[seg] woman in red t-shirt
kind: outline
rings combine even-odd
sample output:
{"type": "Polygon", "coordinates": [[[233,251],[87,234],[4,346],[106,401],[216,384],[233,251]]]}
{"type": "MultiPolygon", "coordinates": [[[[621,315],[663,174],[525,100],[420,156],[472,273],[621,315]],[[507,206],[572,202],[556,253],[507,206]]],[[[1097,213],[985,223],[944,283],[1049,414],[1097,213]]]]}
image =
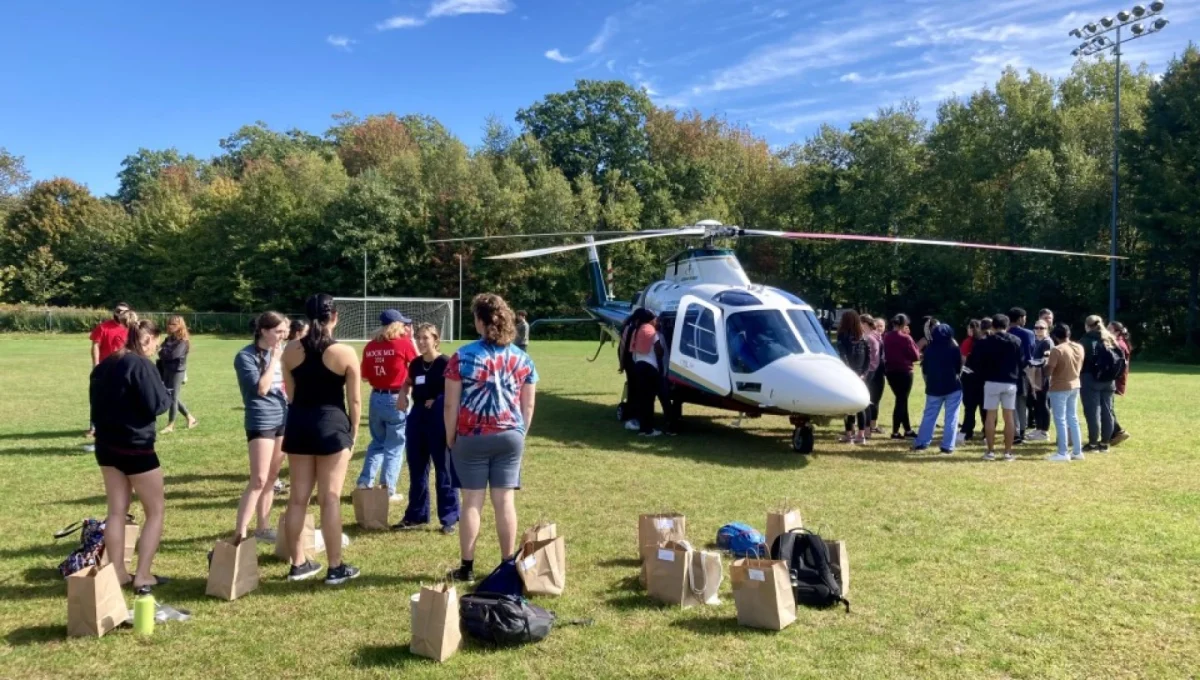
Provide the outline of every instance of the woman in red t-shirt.
{"type": "Polygon", "coordinates": [[[369,428],[371,439],[357,484],[358,488],[370,488],[382,466],[381,485],[386,486],[393,502],[400,502],[404,497],[396,493],[404,449],[408,402],[407,382],[409,365],[418,354],[408,332],[412,321],[396,310],[390,308],[380,315],[381,329],[363,350],[362,375],[372,388],[369,404],[369,428]]]}

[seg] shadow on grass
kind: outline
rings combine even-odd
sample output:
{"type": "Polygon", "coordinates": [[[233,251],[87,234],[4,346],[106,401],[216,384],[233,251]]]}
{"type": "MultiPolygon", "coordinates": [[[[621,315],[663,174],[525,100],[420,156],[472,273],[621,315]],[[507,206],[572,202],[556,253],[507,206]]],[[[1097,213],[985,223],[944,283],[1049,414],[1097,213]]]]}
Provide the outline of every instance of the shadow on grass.
{"type": "Polygon", "coordinates": [[[168,475],[164,477],[164,487],[168,489],[174,486],[187,484],[197,482],[209,482],[213,481],[230,482],[238,483],[244,486],[246,484],[249,474],[248,467],[246,472],[240,473],[198,474],[188,474],[168,475]]]}
{"type": "Polygon", "coordinates": [[[738,625],[736,617],[726,618],[688,618],[672,621],[670,626],[702,635],[717,636],[742,635],[754,635],[769,636],[777,634],[777,631],[772,631],[746,627],[738,625]]]}
{"type": "MultiPolygon", "coordinates": [[[[195,499],[230,498],[230,492],[214,490],[206,491],[197,491],[186,489],[172,489],[170,485],[164,484],[166,489],[164,496],[167,501],[173,501],[195,499]]],[[[94,505],[107,506],[107,498],[104,494],[84,497],[49,501],[45,504],[54,505],[94,505]]],[[[171,507],[203,508],[211,506],[202,503],[200,504],[183,504],[171,507]]],[[[235,493],[232,499],[233,506],[236,507],[240,499],[240,493],[235,493]]],[[[220,504],[211,507],[226,507],[228,501],[220,501],[220,504]]],[[[135,496],[134,507],[137,503],[135,496]]]]}
{"type": "Polygon", "coordinates": [[[76,547],[79,543],[78,539],[72,541],[65,537],[57,543],[49,543],[29,546],[22,548],[11,548],[0,550],[0,558],[5,559],[40,557],[48,560],[52,560],[56,563],[60,561],[76,547]]]}
{"type": "Polygon", "coordinates": [[[432,662],[411,652],[409,646],[379,646],[362,646],[354,653],[351,663],[358,668],[387,668],[391,669],[404,667],[415,663],[424,664],[432,662]]]}
{"type": "Polygon", "coordinates": [[[788,436],[763,436],[731,428],[705,417],[684,417],[680,423],[680,437],[639,438],[623,429],[615,418],[613,406],[572,398],[569,394],[546,391],[538,394],[538,417],[533,430],[533,436],[573,447],[583,447],[627,451],[658,456],[687,458],[700,462],[741,468],[748,467],[778,470],[794,470],[807,466],[807,458],[792,452],[788,436]]]}
{"type": "Polygon", "coordinates": [[[9,440],[32,440],[53,439],[71,437],[79,440],[81,446],[89,441],[83,436],[84,432],[82,428],[75,428],[77,429],[53,431],[33,432],[20,432],[0,434],[0,441],[9,440]]]}
{"type": "Polygon", "coordinates": [[[665,605],[650,598],[645,589],[640,583],[638,576],[630,576],[615,583],[609,591],[611,596],[605,601],[608,606],[623,612],[646,610],[656,610],[663,609],[665,605]]]}
{"type": "Polygon", "coordinates": [[[5,636],[5,641],[12,646],[23,646],[61,641],[67,639],[67,630],[65,626],[59,625],[40,625],[15,629],[5,636]]]}
{"type": "Polygon", "coordinates": [[[637,568],[641,566],[642,562],[636,558],[615,558],[611,559],[605,560],[596,563],[596,566],[600,567],[627,568],[637,568]]]}
{"type": "Polygon", "coordinates": [[[65,456],[69,457],[82,456],[93,457],[91,452],[83,450],[84,443],[82,442],[77,445],[30,448],[25,446],[20,446],[12,448],[0,448],[0,455],[17,456],[15,455],[28,456],[65,456]]]}

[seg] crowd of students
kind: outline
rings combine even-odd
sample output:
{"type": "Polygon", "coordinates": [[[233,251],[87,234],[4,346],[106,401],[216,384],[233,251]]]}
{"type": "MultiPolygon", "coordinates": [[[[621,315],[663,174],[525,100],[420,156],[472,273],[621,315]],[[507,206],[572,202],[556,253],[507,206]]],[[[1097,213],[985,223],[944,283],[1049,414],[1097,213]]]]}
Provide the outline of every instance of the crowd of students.
{"type": "Polygon", "coordinates": [[[944,414],[940,453],[948,455],[975,437],[977,411],[983,426],[984,460],[1015,460],[1014,448],[1028,441],[1048,441],[1053,422],[1057,449],[1047,460],[1058,462],[1083,459],[1086,452],[1105,453],[1130,437],[1117,420],[1113,395],[1125,395],[1132,345],[1128,329],[1117,321],[1106,325],[1098,315],[1086,317],[1082,338],[1074,341],[1070,325],[1055,322],[1053,311],[1042,308],[1029,330],[1026,310],[1014,306],[1008,313],[968,321],[964,341],[957,343],[952,327],[926,316],[915,340],[910,318],[901,313],[893,317],[886,333],[877,319],[850,310],[844,313],[838,326],[837,347],[844,362],[869,388],[871,403],[866,411],[846,418],[843,442],[863,445],[875,434],[885,434],[876,421],[885,382],[894,394],[891,439],[912,439],[914,451],[931,448],[939,414],[944,414]],[[917,432],[912,428],[907,406],[918,362],[924,378],[926,402],[917,432]],[[1079,403],[1085,415],[1086,441],[1078,423],[1079,403]],[[997,449],[997,426],[1003,421],[1002,448],[997,449]]]}
{"type": "MultiPolygon", "coordinates": [[[[309,501],[316,490],[328,561],[324,582],[336,586],[360,575],[342,556],[341,501],[347,467],[359,437],[362,379],[371,384],[368,424],[371,439],[358,486],[380,483],[396,501],[402,451],[406,451],[410,472],[408,505],[395,530],[415,530],[430,524],[429,467],[434,470],[438,517],[443,535],[453,535],[458,524],[461,564],[447,576],[458,581],[474,581],[474,556],[483,505],[490,488],[502,555],[513,556],[517,548],[515,490],[519,489],[525,437],[534,417],[537,374],[533,361],[518,344],[518,319],[502,298],[480,294],[472,303],[478,339],[448,357],[440,353],[438,328],[430,324],[417,325],[395,309],[382,312],[377,336],[364,349],[361,363],[354,349],[333,339],[339,317],[332,296],[319,293],[306,301],[306,322],[290,322],[277,312],[265,312],[255,320],[252,343],[235,354],[234,367],[242,397],[250,474],[237,509],[234,539],[246,538],[253,517],[256,537],[267,542],[283,541],[291,557],[288,580],[305,580],[318,575],[322,567],[305,556],[301,542],[309,501]],[[284,457],[288,462],[291,486],[280,537],[271,529],[270,514],[284,457]]],[[[123,545],[125,517],[135,492],[146,514],[138,546],[138,572],[130,577],[121,561],[114,563],[120,581],[144,592],[167,580],[151,573],[162,532],[165,509],[162,468],[155,450],[157,416],[178,410],[195,427],[195,420],[179,399],[189,343],[183,318],[171,317],[156,367],[152,360],[160,329],[122,304],[93,334],[93,367],[89,390],[95,458],[102,472],[108,504],[105,542],[123,545]]],[[[527,324],[520,339],[527,343],[527,324]]]]}

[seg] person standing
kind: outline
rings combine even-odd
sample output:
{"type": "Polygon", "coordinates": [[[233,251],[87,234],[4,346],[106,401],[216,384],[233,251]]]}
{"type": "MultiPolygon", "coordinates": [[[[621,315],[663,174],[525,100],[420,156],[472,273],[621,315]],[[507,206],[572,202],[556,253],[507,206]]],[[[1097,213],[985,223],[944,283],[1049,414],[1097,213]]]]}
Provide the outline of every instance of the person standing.
{"type": "Polygon", "coordinates": [[[273,544],[278,538],[270,523],[270,514],[275,493],[280,491],[276,485],[282,464],[287,405],[281,360],[289,330],[287,319],[277,312],[267,311],[257,317],[252,343],[239,351],[234,359],[234,367],[243,402],[244,418],[249,460],[249,479],[239,502],[235,523],[235,536],[243,539],[247,534],[252,514],[257,519],[255,538],[273,544]]]}
{"type": "Polygon", "coordinates": [[[439,352],[440,335],[436,325],[424,323],[416,327],[415,340],[420,353],[410,364],[407,383],[411,390],[411,409],[406,424],[407,458],[410,475],[408,504],[401,522],[392,527],[396,530],[410,530],[427,525],[430,520],[430,498],[428,476],[431,463],[434,471],[440,532],[446,535],[453,535],[460,513],[454,478],[445,444],[444,407],[445,380],[444,373],[449,359],[439,352]]]}
{"type": "Polygon", "coordinates": [[[371,438],[357,483],[358,488],[370,488],[378,474],[382,485],[387,487],[391,502],[399,502],[404,498],[397,493],[402,457],[405,448],[407,412],[409,407],[407,382],[409,365],[418,356],[413,341],[408,335],[410,319],[395,309],[383,310],[379,318],[381,327],[372,340],[364,348],[361,371],[364,377],[371,386],[368,421],[371,438]]]}
{"type": "Polygon", "coordinates": [[[1081,397],[1086,422],[1088,443],[1084,448],[1085,452],[1093,451],[1107,454],[1111,442],[1114,421],[1113,406],[1116,379],[1121,371],[1115,356],[1120,356],[1120,351],[1112,334],[1103,323],[1103,319],[1096,314],[1085,318],[1086,333],[1081,344],[1084,349],[1084,363],[1081,375],[1081,397]]]}
{"type": "Polygon", "coordinates": [[[891,319],[891,330],[883,336],[883,346],[886,380],[896,399],[893,411],[892,439],[916,438],[916,434],[911,427],[908,401],[913,385],[914,364],[920,359],[919,349],[912,339],[909,318],[901,312],[891,319]]]}
{"type": "MultiPolygon", "coordinates": [[[[978,410],[981,426],[987,416],[982,408],[983,396],[983,381],[979,376],[966,367],[976,343],[987,335],[983,328],[983,320],[972,319],[968,322],[967,334],[959,348],[964,365],[961,377],[964,413],[955,445],[961,445],[973,440],[976,423],[976,413],[978,410]]],[[[992,323],[987,319],[988,327],[992,323]]]]}
{"type": "Polygon", "coordinates": [[[334,342],[333,333],[339,319],[332,296],[318,293],[307,300],[305,307],[311,330],[302,340],[289,343],[283,352],[282,365],[289,405],[282,448],[288,457],[292,485],[285,518],[286,541],[291,559],[290,582],[312,578],[320,571],[320,565],[306,558],[302,542],[305,518],[314,487],[319,491],[320,523],[329,563],[325,579],[326,585],[339,585],[360,575],[360,570],[342,560],[341,501],[346,469],[357,439],[361,408],[361,377],[358,359],[352,347],[334,342]]]}
{"type": "MultiPolygon", "coordinates": [[[[1117,346],[1120,350],[1125,360],[1124,368],[1115,381],[1115,395],[1123,397],[1126,392],[1132,352],[1132,343],[1130,334],[1126,326],[1119,322],[1114,321],[1109,323],[1109,330],[1113,334],[1117,346]]],[[[1113,432],[1111,444],[1115,446],[1129,439],[1130,435],[1119,423],[1114,404],[1113,421],[1113,432]]]]}
{"type": "Polygon", "coordinates": [[[885,388],[885,367],[886,361],[883,337],[886,332],[886,321],[882,318],[874,318],[874,336],[878,342],[879,352],[877,367],[873,374],[869,387],[872,410],[870,428],[870,434],[883,435],[883,430],[878,425],[880,405],[885,388]]]}
{"type": "Polygon", "coordinates": [[[287,338],[288,342],[302,339],[309,332],[309,323],[303,319],[296,319],[291,321],[287,338]]]}
{"type": "Polygon", "coordinates": [[[873,434],[878,432],[877,424],[879,403],[882,397],[884,387],[882,372],[882,338],[876,331],[876,319],[864,313],[860,318],[864,339],[867,343],[869,352],[868,371],[866,381],[870,398],[870,403],[867,409],[867,427],[865,433],[865,439],[869,440],[873,434]]]}
{"type": "MultiPolygon", "coordinates": [[[[93,369],[106,358],[124,347],[127,341],[128,325],[131,318],[136,319],[127,303],[121,302],[114,307],[111,318],[104,321],[94,327],[89,336],[91,344],[91,365],[93,369]]],[[[94,424],[89,424],[85,437],[93,437],[95,433],[94,424]]]]}
{"type": "MultiPolygon", "coordinates": [[[[857,311],[850,309],[844,311],[840,319],[837,337],[837,346],[840,357],[851,371],[866,383],[871,371],[871,349],[864,336],[863,325],[857,311]]],[[[841,441],[845,443],[866,444],[869,413],[869,407],[865,410],[845,417],[845,434],[841,441]]]]}
{"type": "Polygon", "coordinates": [[[992,319],[992,334],[975,342],[968,362],[970,367],[983,381],[984,408],[986,412],[984,430],[986,451],[983,460],[996,460],[994,450],[997,409],[1002,409],[1004,424],[1004,461],[1016,460],[1013,452],[1016,430],[1015,410],[1017,389],[1024,357],[1019,338],[1008,333],[1009,321],[1007,315],[997,314],[992,319]]]}
{"type": "Polygon", "coordinates": [[[963,365],[963,356],[954,342],[952,327],[938,323],[930,330],[930,343],[925,348],[922,363],[922,371],[925,383],[926,403],[918,435],[912,448],[917,451],[925,450],[931,445],[939,412],[944,408],[943,435],[940,452],[948,456],[955,450],[958,413],[963,397],[963,389],[960,377],[963,365]]]}
{"type": "Polygon", "coordinates": [[[1045,441],[1049,440],[1050,410],[1048,402],[1048,374],[1045,369],[1048,356],[1053,347],[1053,343],[1050,337],[1047,322],[1039,318],[1034,324],[1035,342],[1033,346],[1033,357],[1026,371],[1026,383],[1031,389],[1028,400],[1029,420],[1033,429],[1026,434],[1029,441],[1045,441]]]}
{"type": "Polygon", "coordinates": [[[527,320],[527,314],[524,310],[516,312],[516,336],[514,344],[521,350],[527,353],[530,334],[530,325],[527,320]]]}
{"type": "Polygon", "coordinates": [[[1055,345],[1047,358],[1046,371],[1049,381],[1048,396],[1055,424],[1057,452],[1046,459],[1055,462],[1066,462],[1072,460],[1083,460],[1082,437],[1077,411],[1080,388],[1080,375],[1084,361],[1084,351],[1082,346],[1072,341],[1069,325],[1057,324],[1051,334],[1055,345]],[[1069,439],[1071,446],[1071,455],[1067,453],[1069,439]]]}
{"type": "Polygon", "coordinates": [[[489,486],[496,519],[497,534],[502,559],[513,557],[517,548],[517,514],[515,506],[515,491],[521,487],[520,473],[526,435],[533,421],[538,375],[530,356],[512,345],[516,333],[513,313],[505,301],[494,293],[475,296],[472,305],[475,327],[482,338],[459,349],[450,359],[446,368],[444,414],[445,440],[460,487],[462,512],[460,537],[461,565],[447,576],[453,581],[470,582],[474,580],[474,561],[482,508],[489,486]]]}
{"type": "Polygon", "coordinates": [[[1009,334],[1017,338],[1020,342],[1022,353],[1021,373],[1018,380],[1015,412],[1016,422],[1016,432],[1014,443],[1018,445],[1023,444],[1029,420],[1029,406],[1032,390],[1024,371],[1032,362],[1034,358],[1034,346],[1036,339],[1034,333],[1026,328],[1027,313],[1022,307],[1012,307],[1009,312],[1008,316],[1010,324],[1009,334]]]}
{"type": "Polygon", "coordinates": [[[137,545],[138,562],[136,573],[131,579],[119,554],[112,562],[121,584],[130,584],[140,594],[167,580],[153,575],[152,566],[163,533],[165,500],[161,466],[155,451],[156,417],[170,409],[171,398],[149,358],[159,331],[151,320],[139,320],[132,313],[126,313],[126,344],[95,365],[91,373],[89,394],[91,419],[95,427],[95,458],[102,472],[107,500],[107,515],[104,533],[105,545],[124,546],[126,517],[131,501],[131,494],[136,493],[142,505],[145,517],[137,545]]]}
{"type": "Polygon", "coordinates": [[[172,404],[169,410],[167,426],[162,430],[163,435],[174,431],[176,412],[181,413],[187,420],[187,428],[191,429],[197,426],[197,420],[189,411],[181,399],[181,392],[187,365],[187,360],[190,350],[190,337],[184,318],[178,315],[169,317],[167,325],[167,336],[160,346],[158,352],[158,366],[162,380],[172,397],[172,404]]]}
{"type": "Polygon", "coordinates": [[[647,310],[645,321],[633,331],[631,353],[633,365],[633,395],[640,436],[653,437],[661,436],[662,432],[654,427],[654,404],[661,391],[661,368],[664,351],[658,329],[658,318],[647,310]]]}

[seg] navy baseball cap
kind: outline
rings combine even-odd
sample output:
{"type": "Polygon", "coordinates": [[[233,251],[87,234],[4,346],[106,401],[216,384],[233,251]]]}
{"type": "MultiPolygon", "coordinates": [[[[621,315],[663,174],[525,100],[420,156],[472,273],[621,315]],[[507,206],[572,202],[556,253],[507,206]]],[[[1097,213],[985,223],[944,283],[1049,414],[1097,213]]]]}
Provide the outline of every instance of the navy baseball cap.
{"type": "Polygon", "coordinates": [[[380,315],[380,324],[385,326],[394,323],[412,324],[412,320],[397,310],[393,309],[386,309],[380,315]]]}

